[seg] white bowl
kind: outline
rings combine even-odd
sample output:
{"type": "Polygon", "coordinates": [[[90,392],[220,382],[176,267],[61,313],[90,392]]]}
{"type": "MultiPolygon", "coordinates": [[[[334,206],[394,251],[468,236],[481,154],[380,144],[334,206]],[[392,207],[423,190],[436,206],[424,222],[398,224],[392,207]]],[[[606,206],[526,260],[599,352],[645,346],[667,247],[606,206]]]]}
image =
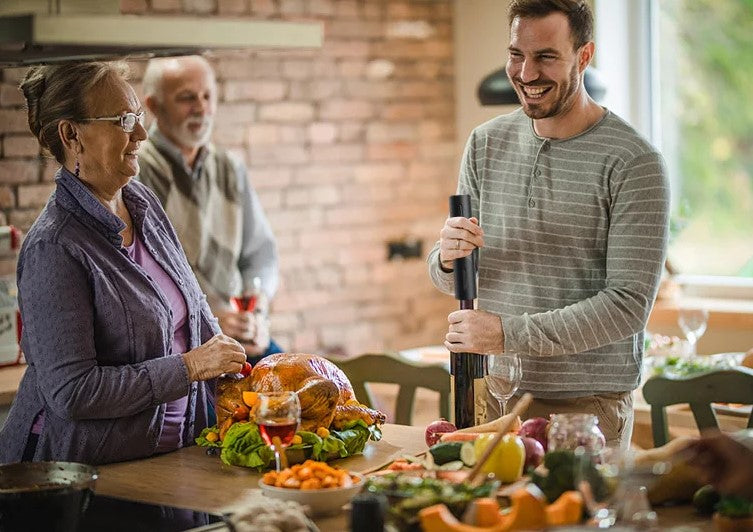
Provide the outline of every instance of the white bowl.
{"type": "Polygon", "coordinates": [[[338,488],[328,488],[313,490],[304,490],[288,488],[281,488],[265,484],[260,478],[259,486],[265,496],[285,500],[294,501],[309,506],[312,516],[319,516],[339,513],[342,507],[361,491],[364,485],[364,476],[358,473],[350,472],[350,476],[356,478],[351,486],[338,488]]]}

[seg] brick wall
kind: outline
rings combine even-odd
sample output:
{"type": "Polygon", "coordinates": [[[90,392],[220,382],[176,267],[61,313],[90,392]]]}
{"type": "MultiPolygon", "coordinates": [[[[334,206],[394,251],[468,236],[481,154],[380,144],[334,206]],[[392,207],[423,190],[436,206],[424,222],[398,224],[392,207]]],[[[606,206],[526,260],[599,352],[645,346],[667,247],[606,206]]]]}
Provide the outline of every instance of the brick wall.
{"type": "MultiPolygon", "coordinates": [[[[277,237],[281,260],[282,285],[273,305],[273,335],[287,350],[354,353],[397,349],[442,342],[448,312],[456,307],[453,299],[434,290],[428,279],[424,258],[387,261],[387,241],[419,238],[425,255],[437,237],[447,211],[447,196],[454,191],[456,176],[455,112],[451,0],[120,0],[124,13],[176,13],[323,22],[325,39],[322,50],[234,52],[216,53],[210,58],[218,74],[220,100],[215,141],[243,156],[277,237]]],[[[57,165],[40,157],[36,142],[28,132],[22,99],[15,88],[24,69],[5,69],[0,86],[0,221],[28,229],[53,188],[51,177],[57,165]]],[[[137,85],[144,64],[134,62],[134,81],[137,85]]]]}

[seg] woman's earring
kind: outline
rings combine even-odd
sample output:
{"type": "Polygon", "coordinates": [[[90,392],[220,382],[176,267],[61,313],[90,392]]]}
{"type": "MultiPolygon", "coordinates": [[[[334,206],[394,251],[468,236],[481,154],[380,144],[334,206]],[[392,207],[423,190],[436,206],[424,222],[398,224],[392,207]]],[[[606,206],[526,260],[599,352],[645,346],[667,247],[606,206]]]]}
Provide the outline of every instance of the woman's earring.
{"type": "Polygon", "coordinates": [[[75,164],[74,170],[74,174],[76,178],[79,178],[80,170],[80,165],[78,159],[76,159],[75,164]]]}

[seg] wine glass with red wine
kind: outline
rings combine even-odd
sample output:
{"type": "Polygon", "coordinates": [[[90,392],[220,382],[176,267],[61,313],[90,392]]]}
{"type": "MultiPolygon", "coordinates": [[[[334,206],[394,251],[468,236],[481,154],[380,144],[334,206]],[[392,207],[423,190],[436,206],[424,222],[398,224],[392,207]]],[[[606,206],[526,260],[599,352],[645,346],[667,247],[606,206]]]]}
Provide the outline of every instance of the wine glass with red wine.
{"type": "Polygon", "coordinates": [[[284,449],[290,444],[297,431],[300,422],[301,410],[299,399],[295,392],[272,392],[259,394],[259,400],[256,421],[263,439],[267,445],[271,447],[275,455],[276,472],[287,467],[287,462],[284,449]]]}
{"type": "MultiPolygon", "coordinates": [[[[254,276],[250,283],[244,283],[244,287],[242,293],[231,297],[230,302],[233,309],[239,313],[253,313],[257,310],[257,306],[261,292],[261,279],[254,276]]],[[[247,329],[244,333],[242,340],[253,340],[255,333],[254,320],[249,320],[247,329]]]]}

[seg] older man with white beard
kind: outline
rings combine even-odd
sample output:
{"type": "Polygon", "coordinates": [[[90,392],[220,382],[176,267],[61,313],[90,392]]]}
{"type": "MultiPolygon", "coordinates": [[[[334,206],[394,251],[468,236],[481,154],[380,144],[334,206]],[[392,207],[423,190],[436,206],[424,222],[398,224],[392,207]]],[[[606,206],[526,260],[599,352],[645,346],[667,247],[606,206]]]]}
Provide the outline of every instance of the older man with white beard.
{"type": "Polygon", "coordinates": [[[140,173],[138,178],[155,192],[174,226],[201,287],[224,333],[242,342],[251,361],[281,350],[270,338],[267,305],[278,285],[278,265],[275,239],[256,194],[249,182],[244,165],[210,143],[217,103],[217,87],[214,73],[208,62],[200,56],[150,60],[144,75],[143,88],[147,107],[156,119],[140,152],[140,173]],[[256,313],[240,313],[229,305],[231,298],[260,288],[256,313]]]}

